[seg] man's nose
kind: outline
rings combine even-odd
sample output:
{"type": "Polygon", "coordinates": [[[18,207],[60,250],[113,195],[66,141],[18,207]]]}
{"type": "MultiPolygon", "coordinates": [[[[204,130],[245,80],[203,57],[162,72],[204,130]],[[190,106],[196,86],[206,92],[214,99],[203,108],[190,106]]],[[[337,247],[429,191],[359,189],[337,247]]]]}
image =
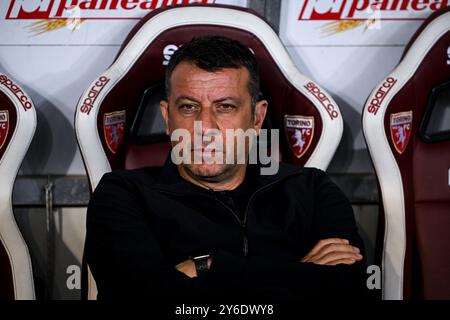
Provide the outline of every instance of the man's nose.
{"type": "Polygon", "coordinates": [[[211,129],[218,129],[217,121],[215,116],[213,112],[211,112],[211,108],[203,108],[201,112],[199,114],[196,120],[201,121],[202,125],[202,135],[206,130],[211,129]]]}

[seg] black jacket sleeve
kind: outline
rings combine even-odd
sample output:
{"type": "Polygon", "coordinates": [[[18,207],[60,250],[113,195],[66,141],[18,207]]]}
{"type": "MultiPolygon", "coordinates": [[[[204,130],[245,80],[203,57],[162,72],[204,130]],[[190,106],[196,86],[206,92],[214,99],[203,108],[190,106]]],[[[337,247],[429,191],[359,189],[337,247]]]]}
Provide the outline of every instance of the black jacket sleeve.
{"type": "Polygon", "coordinates": [[[154,238],[150,230],[149,223],[145,218],[139,198],[127,180],[114,173],[108,173],[103,176],[90,201],[87,214],[86,255],[88,264],[96,282],[98,290],[98,299],[143,299],[148,297],[169,298],[183,297],[184,294],[196,292],[200,294],[207,289],[207,284],[199,278],[192,279],[177,270],[168,263],[158,243],[154,238]]]}
{"type": "MultiPolygon", "coordinates": [[[[203,297],[228,296],[230,292],[234,294],[241,292],[250,295],[271,298],[289,299],[326,297],[335,298],[359,297],[362,286],[363,263],[357,263],[352,266],[321,266],[308,263],[299,263],[274,261],[261,258],[247,258],[219,250],[215,254],[211,269],[205,277],[191,278],[178,271],[167,261],[159,244],[152,235],[150,223],[142,212],[144,206],[130,183],[118,174],[110,173],[105,175],[94,193],[88,208],[87,218],[86,257],[97,284],[100,299],[142,299],[150,297],[167,300],[192,299],[203,297]]],[[[357,233],[351,206],[338,188],[325,177],[322,177],[316,191],[317,201],[321,204],[317,207],[315,224],[317,239],[328,237],[340,237],[349,239],[352,243],[362,249],[362,243],[357,233]]]]}

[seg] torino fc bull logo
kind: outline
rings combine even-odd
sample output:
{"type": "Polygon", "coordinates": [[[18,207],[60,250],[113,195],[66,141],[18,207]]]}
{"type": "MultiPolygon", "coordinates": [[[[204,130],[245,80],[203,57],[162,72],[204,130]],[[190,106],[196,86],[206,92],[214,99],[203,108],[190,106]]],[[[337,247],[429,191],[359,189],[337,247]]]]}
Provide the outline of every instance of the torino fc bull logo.
{"type": "Polygon", "coordinates": [[[115,154],[120,146],[123,140],[125,126],[126,120],[126,114],[125,110],[109,113],[104,114],[104,133],[106,142],[108,147],[113,154],[115,154]]]}
{"type": "Polygon", "coordinates": [[[285,130],[287,137],[289,146],[291,150],[297,158],[301,157],[305,154],[309,147],[311,143],[314,133],[314,117],[309,117],[293,115],[285,115],[285,130]]]}
{"type": "Polygon", "coordinates": [[[412,128],[412,119],[413,115],[411,110],[407,112],[403,112],[391,114],[390,119],[390,125],[391,137],[395,148],[398,153],[402,154],[406,148],[410,139],[411,132],[412,128]]]}
{"type": "Polygon", "coordinates": [[[1,150],[6,140],[7,134],[8,136],[9,126],[9,115],[7,110],[0,110],[0,150],[1,150]]]}

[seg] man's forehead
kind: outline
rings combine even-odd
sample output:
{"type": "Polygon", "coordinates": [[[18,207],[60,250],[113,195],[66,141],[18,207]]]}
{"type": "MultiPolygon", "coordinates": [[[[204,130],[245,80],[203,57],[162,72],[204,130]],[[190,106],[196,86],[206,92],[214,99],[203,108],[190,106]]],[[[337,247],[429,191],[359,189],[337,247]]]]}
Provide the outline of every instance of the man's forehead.
{"type": "Polygon", "coordinates": [[[247,81],[249,78],[249,74],[248,70],[244,67],[234,68],[224,68],[217,70],[213,71],[209,71],[201,68],[190,62],[183,61],[175,67],[174,72],[173,70],[171,81],[176,80],[180,78],[188,78],[192,81],[200,81],[198,82],[206,81],[227,81],[227,79],[240,80],[247,81]]]}
{"type": "Polygon", "coordinates": [[[247,85],[249,80],[248,71],[244,68],[227,68],[212,72],[201,69],[191,64],[180,65],[173,72],[171,80],[171,94],[177,101],[180,96],[190,96],[198,98],[199,95],[207,95],[209,100],[215,100],[226,97],[233,97],[238,98],[243,95],[249,95],[247,85]]]}

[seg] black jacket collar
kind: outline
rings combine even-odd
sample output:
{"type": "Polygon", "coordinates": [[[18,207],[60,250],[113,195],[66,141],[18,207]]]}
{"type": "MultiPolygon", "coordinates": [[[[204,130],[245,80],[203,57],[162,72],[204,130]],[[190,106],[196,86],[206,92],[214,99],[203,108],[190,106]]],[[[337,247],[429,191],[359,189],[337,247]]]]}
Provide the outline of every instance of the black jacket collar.
{"type": "MultiPolygon", "coordinates": [[[[158,168],[154,183],[152,187],[167,192],[181,194],[187,194],[197,193],[202,189],[185,180],[179,175],[177,167],[171,160],[170,153],[166,160],[164,165],[162,168],[158,168]]],[[[298,174],[301,170],[297,167],[279,162],[279,169],[277,173],[273,175],[261,175],[261,171],[262,165],[258,163],[259,164],[249,164],[246,173],[246,179],[250,179],[255,189],[258,189],[290,176],[298,174]]]]}

